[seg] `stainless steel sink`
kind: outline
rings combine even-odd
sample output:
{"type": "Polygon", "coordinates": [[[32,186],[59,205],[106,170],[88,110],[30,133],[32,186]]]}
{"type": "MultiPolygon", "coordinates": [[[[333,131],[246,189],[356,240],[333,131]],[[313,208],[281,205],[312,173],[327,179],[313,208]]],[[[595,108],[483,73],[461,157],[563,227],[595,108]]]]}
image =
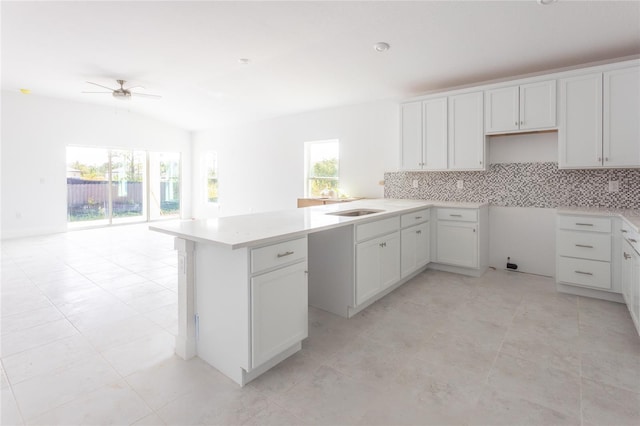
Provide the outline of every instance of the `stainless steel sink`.
{"type": "Polygon", "coordinates": [[[363,216],[376,213],[383,212],[385,211],[383,210],[367,209],[357,209],[353,210],[349,210],[336,212],[326,213],[328,215],[332,215],[350,217],[354,217],[363,216]]]}

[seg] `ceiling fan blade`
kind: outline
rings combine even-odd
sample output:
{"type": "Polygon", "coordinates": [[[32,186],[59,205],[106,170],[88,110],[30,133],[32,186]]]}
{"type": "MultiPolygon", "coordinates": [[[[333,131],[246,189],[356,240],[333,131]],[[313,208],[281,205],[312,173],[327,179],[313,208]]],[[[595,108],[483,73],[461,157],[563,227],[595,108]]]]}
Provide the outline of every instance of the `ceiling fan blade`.
{"type": "Polygon", "coordinates": [[[125,90],[129,90],[129,91],[133,89],[138,89],[136,88],[144,89],[144,87],[142,86],[137,85],[139,86],[134,86],[125,88],[125,90]]]}
{"type": "Polygon", "coordinates": [[[85,82],[89,84],[90,84],[107,89],[113,92],[113,91],[117,89],[113,89],[99,84],[87,81],[85,82]]]}
{"type": "Polygon", "coordinates": [[[131,92],[132,96],[139,97],[160,98],[163,96],[151,94],[136,93],[132,93],[131,92]]]}
{"type": "Polygon", "coordinates": [[[109,92],[105,91],[99,92],[87,91],[83,91],[80,93],[97,93],[110,94],[114,92],[109,92]]]}

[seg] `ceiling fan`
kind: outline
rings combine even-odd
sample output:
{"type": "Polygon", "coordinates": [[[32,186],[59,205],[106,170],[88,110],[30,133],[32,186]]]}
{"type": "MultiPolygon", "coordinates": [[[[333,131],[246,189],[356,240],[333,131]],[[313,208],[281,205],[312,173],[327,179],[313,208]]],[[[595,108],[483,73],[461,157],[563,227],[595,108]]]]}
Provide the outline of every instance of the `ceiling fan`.
{"type": "Polygon", "coordinates": [[[115,80],[121,86],[116,89],[109,88],[100,84],[87,81],[86,83],[94,85],[109,90],[108,92],[104,91],[97,92],[89,91],[84,91],[81,93],[111,93],[114,98],[122,100],[130,100],[132,97],[162,98],[160,95],[148,94],[133,92],[131,90],[136,88],[140,88],[145,89],[141,86],[134,86],[126,88],[123,85],[127,82],[124,80],[115,80]]]}

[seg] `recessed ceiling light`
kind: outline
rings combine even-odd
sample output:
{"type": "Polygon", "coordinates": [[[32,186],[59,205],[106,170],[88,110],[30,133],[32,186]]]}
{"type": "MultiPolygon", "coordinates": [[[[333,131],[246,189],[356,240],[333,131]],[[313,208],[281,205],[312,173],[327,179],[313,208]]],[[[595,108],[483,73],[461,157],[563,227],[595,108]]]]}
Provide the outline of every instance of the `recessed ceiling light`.
{"type": "Polygon", "coordinates": [[[19,91],[23,94],[31,94],[31,90],[26,88],[20,88],[19,91]]]}
{"type": "Polygon", "coordinates": [[[378,52],[384,52],[390,49],[390,45],[388,43],[384,42],[378,42],[373,45],[374,50],[375,50],[378,52]]]}
{"type": "Polygon", "coordinates": [[[537,3],[540,5],[548,5],[556,2],[559,0],[537,0],[537,3]]]}
{"type": "Polygon", "coordinates": [[[238,59],[238,62],[243,65],[247,65],[251,62],[250,59],[246,58],[242,58],[238,59]]]}

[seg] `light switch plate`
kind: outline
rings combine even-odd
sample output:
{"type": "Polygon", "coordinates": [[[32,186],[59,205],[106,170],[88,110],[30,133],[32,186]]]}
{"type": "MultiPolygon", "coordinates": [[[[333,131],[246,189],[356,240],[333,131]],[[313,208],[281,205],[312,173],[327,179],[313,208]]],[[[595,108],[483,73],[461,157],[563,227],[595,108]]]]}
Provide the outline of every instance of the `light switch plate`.
{"type": "Polygon", "coordinates": [[[461,190],[462,189],[464,188],[464,181],[462,180],[458,180],[456,184],[457,189],[461,190]]]}
{"type": "Polygon", "coordinates": [[[608,184],[608,192],[618,192],[619,190],[619,182],[617,181],[609,181],[608,184]]]}
{"type": "Polygon", "coordinates": [[[418,188],[418,181],[417,179],[413,179],[412,183],[412,187],[414,188],[418,188]]]}

